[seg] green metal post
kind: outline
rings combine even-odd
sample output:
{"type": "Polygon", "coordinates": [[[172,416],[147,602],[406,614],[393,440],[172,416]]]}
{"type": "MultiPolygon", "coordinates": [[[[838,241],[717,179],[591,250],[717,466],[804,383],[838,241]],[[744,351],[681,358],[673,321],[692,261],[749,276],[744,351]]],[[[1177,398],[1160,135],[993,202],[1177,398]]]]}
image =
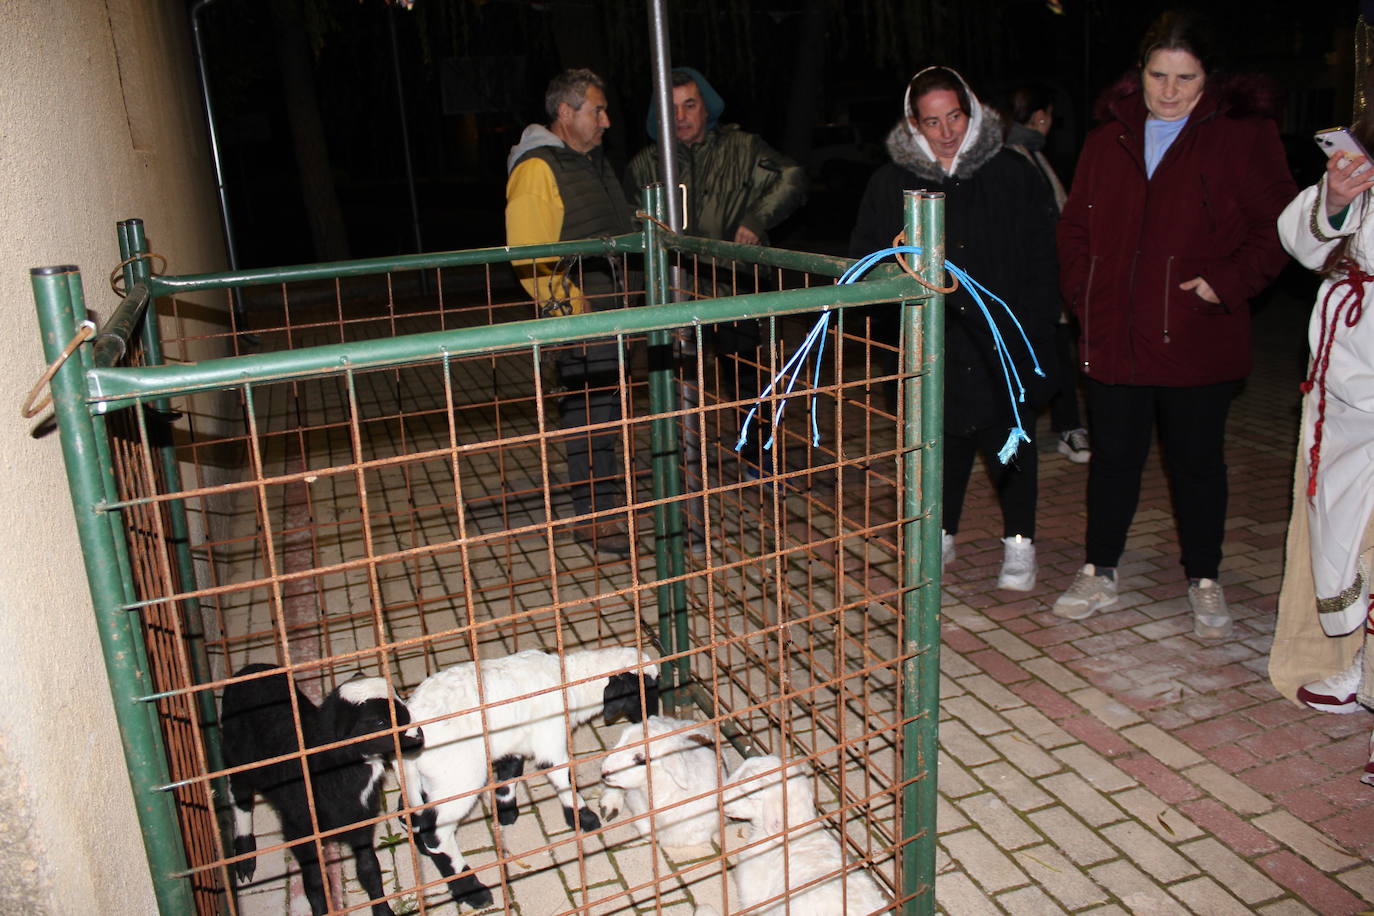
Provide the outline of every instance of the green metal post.
{"type": "MultiPolygon", "coordinates": [[[[82,552],[126,761],[159,911],[166,916],[178,916],[195,911],[190,880],[173,877],[187,868],[172,795],[157,789],[168,781],[165,757],[161,752],[155,719],[139,698],[151,693],[143,653],[139,651],[124,604],[125,582],[112,526],[100,508],[113,481],[108,465],[99,468],[91,458],[99,453],[96,426],[84,403],[85,393],[80,361],[69,360],[55,374],[50,383],[82,552]]],[[[32,269],[31,276],[45,356],[50,361],[57,359],[77,328],[80,281],[79,271],[72,265],[32,269]]]]}
{"type": "MultiPolygon", "coordinates": [[[[650,409],[656,416],[651,423],[653,498],[659,502],[654,511],[655,529],[656,571],[659,578],[676,580],[657,587],[660,643],[667,654],[686,650],[687,638],[684,529],[686,520],[680,497],[683,487],[677,419],[667,415],[678,409],[674,334],[667,329],[648,333],[650,409]]],[[[668,303],[667,260],[659,226],[652,220],[644,220],[646,299],[650,308],[668,303]]],[[[685,658],[661,671],[665,706],[673,707],[689,702],[688,696],[674,688],[688,684],[689,661],[685,658]]],[[[649,212],[662,216],[665,193],[660,185],[647,189],[645,201],[649,212]]]]}
{"type": "MultiPolygon", "coordinates": [[[[178,499],[167,502],[168,530],[181,590],[194,590],[197,582],[185,501],[178,499]]],[[[204,620],[199,598],[185,599],[182,621],[193,678],[198,685],[213,680],[204,636],[204,620]]],[[[212,771],[223,769],[218,728],[218,712],[212,692],[207,690],[197,694],[208,766],[212,771]]],[[[159,366],[165,362],[155,301],[150,301],[145,309],[141,331],[145,362],[159,366]]],[[[143,220],[132,218],[117,223],[121,260],[148,253],[143,220]]],[[[180,467],[174,442],[169,434],[164,444],[158,447],[158,455],[167,492],[182,491],[180,467]]],[[[147,259],[139,259],[124,265],[126,288],[131,289],[138,283],[146,283],[152,278],[147,259]]],[[[152,400],[152,408],[165,417],[172,417],[173,407],[167,398],[152,400]]],[[[215,791],[219,797],[228,798],[226,781],[215,780],[215,791]]]]}
{"type": "MultiPolygon", "coordinates": [[[[939,641],[943,398],[944,295],[933,291],[919,307],[913,302],[902,303],[903,435],[900,489],[902,500],[902,599],[905,641],[903,775],[904,781],[902,882],[903,912],[912,916],[934,913],[937,785],[939,641]]],[[[922,279],[933,287],[944,286],[943,194],[911,191],[904,194],[905,236],[924,251],[919,261],[922,279]]]]}

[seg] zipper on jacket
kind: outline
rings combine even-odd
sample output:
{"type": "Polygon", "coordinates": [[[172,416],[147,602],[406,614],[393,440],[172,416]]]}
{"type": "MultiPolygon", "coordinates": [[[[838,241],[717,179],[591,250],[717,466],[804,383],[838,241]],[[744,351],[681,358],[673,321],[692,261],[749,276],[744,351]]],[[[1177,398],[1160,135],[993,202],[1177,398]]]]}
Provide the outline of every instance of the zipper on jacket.
{"type": "Polygon", "coordinates": [[[1090,259],[1090,264],[1084,296],[1083,319],[1083,345],[1080,357],[1082,370],[1086,375],[1092,363],[1089,357],[1091,342],[1090,328],[1091,322],[1091,300],[1092,284],[1095,271],[1095,267],[1098,256],[1094,254],[1090,259]]]}
{"type": "Polygon", "coordinates": [[[1170,343],[1169,328],[1169,314],[1171,287],[1171,277],[1172,263],[1175,256],[1169,256],[1166,262],[1166,275],[1164,291],[1163,324],[1163,343],[1170,343]]]}

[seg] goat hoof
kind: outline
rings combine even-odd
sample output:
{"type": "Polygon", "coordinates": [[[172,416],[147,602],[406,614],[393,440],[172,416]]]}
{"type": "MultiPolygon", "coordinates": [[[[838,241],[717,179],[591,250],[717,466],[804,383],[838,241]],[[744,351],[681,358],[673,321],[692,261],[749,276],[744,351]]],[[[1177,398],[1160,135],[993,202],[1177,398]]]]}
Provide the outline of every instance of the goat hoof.
{"type": "Polygon", "coordinates": [[[482,909],[490,906],[494,903],[494,898],[489,889],[479,883],[476,890],[470,892],[458,901],[461,904],[465,904],[474,909],[482,909]]]}
{"type": "Polygon", "coordinates": [[[502,806],[498,806],[497,813],[497,821],[503,826],[510,826],[518,821],[519,813],[518,806],[512,805],[508,807],[502,806]]]}
{"type": "Polygon", "coordinates": [[[615,820],[619,816],[620,812],[619,807],[610,807],[603,805],[600,809],[600,815],[603,822],[607,822],[615,820]]]}
{"type": "MultiPolygon", "coordinates": [[[[584,833],[600,829],[601,821],[589,807],[583,807],[577,811],[577,825],[584,833]]],[[[572,808],[563,807],[566,824],[570,827],[574,827],[574,817],[572,808]]]]}

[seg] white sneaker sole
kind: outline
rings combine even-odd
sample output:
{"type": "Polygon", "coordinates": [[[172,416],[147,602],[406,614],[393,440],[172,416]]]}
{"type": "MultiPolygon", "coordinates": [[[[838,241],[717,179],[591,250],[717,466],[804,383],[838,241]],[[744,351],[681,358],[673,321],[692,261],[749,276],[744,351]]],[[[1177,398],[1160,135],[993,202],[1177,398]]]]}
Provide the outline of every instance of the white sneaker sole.
{"type": "Polygon", "coordinates": [[[1089,462],[1091,458],[1091,450],[1075,450],[1069,446],[1069,444],[1061,439],[1058,444],[1057,451],[1074,463],[1084,464],[1089,462]]]}
{"type": "Polygon", "coordinates": [[[1032,573],[1029,577],[1019,576],[999,576],[997,584],[997,589],[1025,592],[1031,591],[1034,587],[1036,582],[1036,574],[1032,573]]]}
{"type": "Polygon", "coordinates": [[[1064,605],[1056,602],[1051,611],[1060,618],[1071,620],[1080,620],[1088,618],[1098,611],[1108,609],[1116,605],[1119,600],[1119,596],[1113,596],[1110,600],[1091,603],[1085,606],[1076,604],[1064,605]]]}

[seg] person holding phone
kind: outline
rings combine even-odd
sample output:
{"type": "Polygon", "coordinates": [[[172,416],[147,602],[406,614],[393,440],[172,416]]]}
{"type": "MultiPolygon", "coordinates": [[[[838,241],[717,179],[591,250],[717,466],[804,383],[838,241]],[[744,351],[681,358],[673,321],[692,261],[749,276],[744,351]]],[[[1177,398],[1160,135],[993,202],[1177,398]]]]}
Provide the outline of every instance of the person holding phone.
{"type": "Polygon", "coordinates": [[[1214,640],[1229,635],[1233,623],[1219,579],[1227,505],[1224,435],[1230,401],[1251,367],[1249,301],[1276,277],[1285,262],[1273,221],[1296,191],[1267,97],[1257,82],[1224,77],[1211,31],[1197,13],[1166,12],[1145,32],[1135,70],[1104,96],[1098,107],[1103,123],[1088,135],[1058,227],[1061,290],[1081,326],[1080,357],[1093,440],[1087,491],[1085,566],[1052,608],[1057,616],[1081,620],[1118,602],[1117,571],[1138,502],[1142,473],[1158,426],[1169,479],[1195,636],[1214,640]]]}
{"type": "MultiPolygon", "coordinates": [[[[1368,638],[1374,527],[1374,319],[1365,315],[1374,302],[1367,294],[1374,282],[1374,217],[1369,216],[1374,175],[1366,150],[1374,145],[1374,115],[1366,109],[1349,132],[1319,131],[1316,142],[1330,155],[1323,178],[1297,195],[1282,213],[1277,223],[1282,243],[1299,262],[1323,276],[1309,322],[1310,362],[1305,391],[1278,624],[1270,659],[1270,681],[1286,695],[1316,709],[1336,713],[1356,713],[1374,703],[1374,682],[1364,646],[1368,638]]],[[[1374,761],[1365,764],[1364,782],[1374,783],[1374,761]]],[[[1374,75],[1366,74],[1367,90],[1374,86],[1374,75]]]]}

